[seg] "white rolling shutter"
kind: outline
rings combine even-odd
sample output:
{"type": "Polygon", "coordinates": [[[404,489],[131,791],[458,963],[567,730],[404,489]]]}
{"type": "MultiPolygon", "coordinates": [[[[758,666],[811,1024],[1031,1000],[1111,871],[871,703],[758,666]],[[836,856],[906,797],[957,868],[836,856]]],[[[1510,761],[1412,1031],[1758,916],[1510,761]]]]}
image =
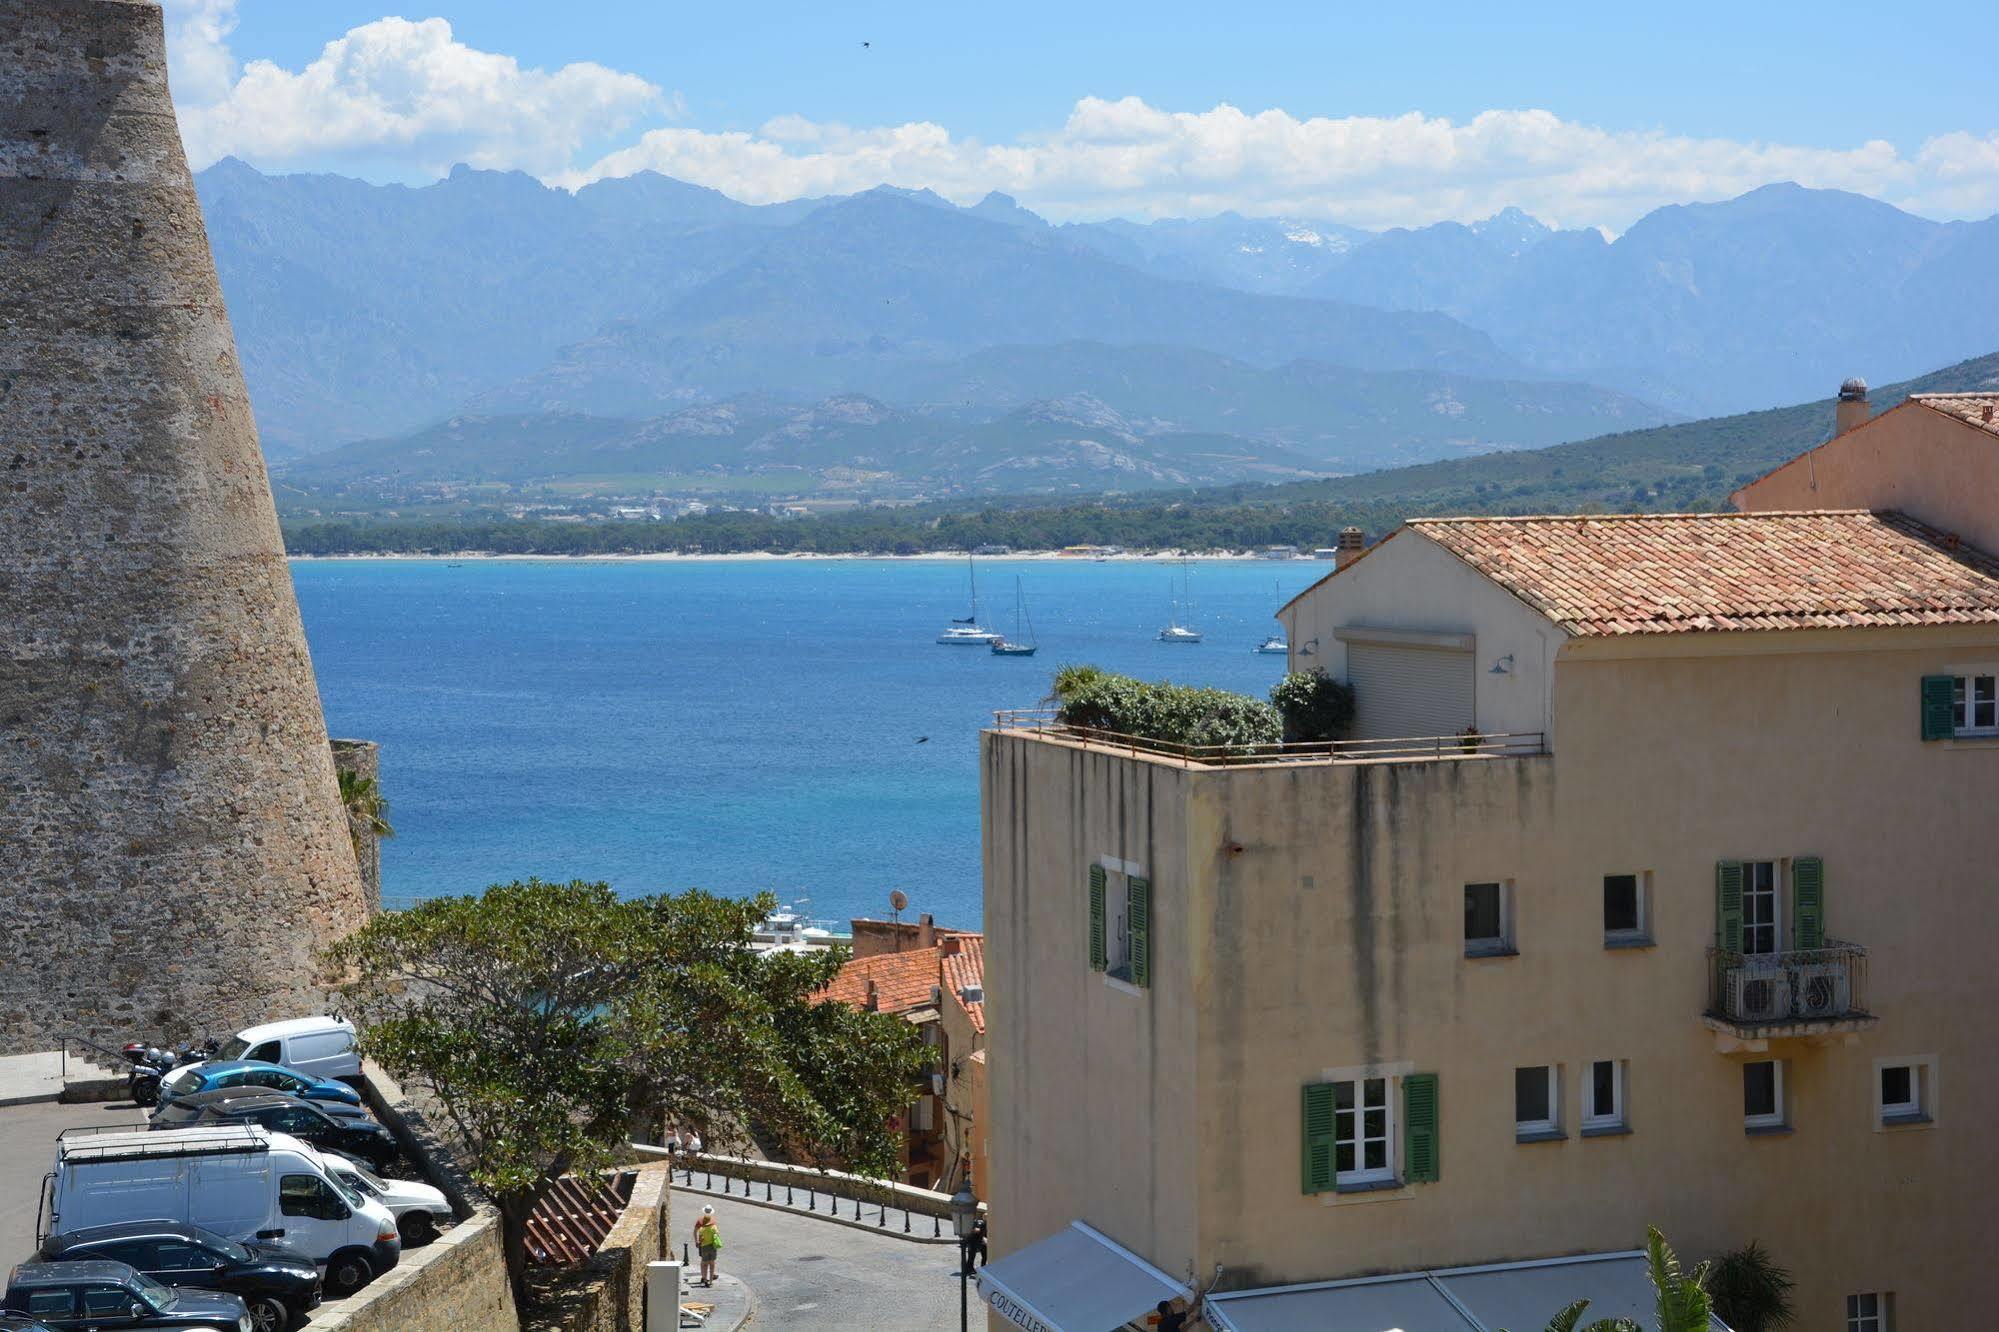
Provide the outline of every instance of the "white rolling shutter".
{"type": "Polygon", "coordinates": [[[1454,735],[1474,723],[1474,655],[1470,651],[1351,642],[1347,644],[1348,679],[1354,690],[1356,713],[1352,738],[1369,739],[1454,735]]]}

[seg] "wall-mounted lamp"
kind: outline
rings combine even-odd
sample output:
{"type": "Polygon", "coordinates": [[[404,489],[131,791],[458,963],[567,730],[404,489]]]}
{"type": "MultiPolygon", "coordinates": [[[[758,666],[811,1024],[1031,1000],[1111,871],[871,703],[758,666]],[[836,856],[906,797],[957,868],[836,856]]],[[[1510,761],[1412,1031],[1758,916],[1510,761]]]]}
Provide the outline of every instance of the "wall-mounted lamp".
{"type": "Polygon", "coordinates": [[[1513,654],[1509,653],[1495,661],[1490,669],[1489,673],[1496,675],[1505,675],[1511,673],[1515,659],[1513,654]]]}
{"type": "Polygon", "coordinates": [[[1303,644],[1298,650],[1299,656],[1311,656],[1316,655],[1316,650],[1320,640],[1316,637],[1303,644]]]}

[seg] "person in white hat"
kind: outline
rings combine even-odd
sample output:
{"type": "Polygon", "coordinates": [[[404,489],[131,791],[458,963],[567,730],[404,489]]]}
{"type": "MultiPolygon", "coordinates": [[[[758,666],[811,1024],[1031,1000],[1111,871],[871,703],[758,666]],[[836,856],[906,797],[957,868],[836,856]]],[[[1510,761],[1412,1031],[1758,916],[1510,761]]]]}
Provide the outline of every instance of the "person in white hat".
{"type": "Polygon", "coordinates": [[[694,1227],[694,1239],[700,1259],[700,1285],[711,1288],[716,1275],[716,1266],[722,1244],[712,1205],[704,1205],[694,1227]]]}

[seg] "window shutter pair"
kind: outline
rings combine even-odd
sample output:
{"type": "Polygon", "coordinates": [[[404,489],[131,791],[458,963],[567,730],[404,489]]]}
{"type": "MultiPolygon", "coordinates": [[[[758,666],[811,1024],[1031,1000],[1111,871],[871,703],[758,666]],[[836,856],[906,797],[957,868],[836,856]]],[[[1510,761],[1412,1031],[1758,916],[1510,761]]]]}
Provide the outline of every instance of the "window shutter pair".
{"type": "MultiPolygon", "coordinates": [[[[1404,1143],[1402,1175],[1405,1183],[1436,1182],[1440,1179],[1440,1138],[1439,1077],[1436,1073],[1408,1074],[1402,1080],[1404,1143]]],[[[1334,1084],[1320,1083],[1302,1087],[1302,1116],[1301,1191],[1307,1195],[1334,1190],[1337,1186],[1335,1162],[1336,1117],[1334,1084]]]]}
{"type": "Polygon", "coordinates": [[[1089,942],[1090,965],[1093,971],[1101,972],[1107,969],[1106,872],[1101,865],[1092,865],[1089,870],[1089,905],[1090,909],[1089,942]]]}
{"type": "Polygon", "coordinates": [[[1922,677],[1920,698],[1921,740],[1926,741],[1950,739],[1955,735],[1956,710],[1955,695],[1956,679],[1948,674],[1922,677]]]}
{"type": "MultiPolygon", "coordinates": [[[[1799,950],[1817,950],[1825,945],[1825,878],[1822,858],[1811,856],[1792,859],[1792,948],[1799,950]]],[[[1724,952],[1741,954],[1743,943],[1743,900],[1745,873],[1742,861],[1724,860],[1717,864],[1716,928],[1717,948],[1724,952]]]]}

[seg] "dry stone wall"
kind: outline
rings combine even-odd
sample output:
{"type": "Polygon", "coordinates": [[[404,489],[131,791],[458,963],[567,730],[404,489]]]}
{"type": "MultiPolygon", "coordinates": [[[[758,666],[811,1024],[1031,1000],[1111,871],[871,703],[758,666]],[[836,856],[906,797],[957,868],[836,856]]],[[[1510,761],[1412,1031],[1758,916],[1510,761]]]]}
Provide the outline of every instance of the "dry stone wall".
{"type": "Polygon", "coordinates": [[[52,1048],[61,1034],[174,1036],[316,1007],[314,950],[363,921],[367,904],[335,788],[333,761],[238,358],[169,97],[160,8],[151,0],[0,0],[0,958],[0,1054],[52,1048]]]}

